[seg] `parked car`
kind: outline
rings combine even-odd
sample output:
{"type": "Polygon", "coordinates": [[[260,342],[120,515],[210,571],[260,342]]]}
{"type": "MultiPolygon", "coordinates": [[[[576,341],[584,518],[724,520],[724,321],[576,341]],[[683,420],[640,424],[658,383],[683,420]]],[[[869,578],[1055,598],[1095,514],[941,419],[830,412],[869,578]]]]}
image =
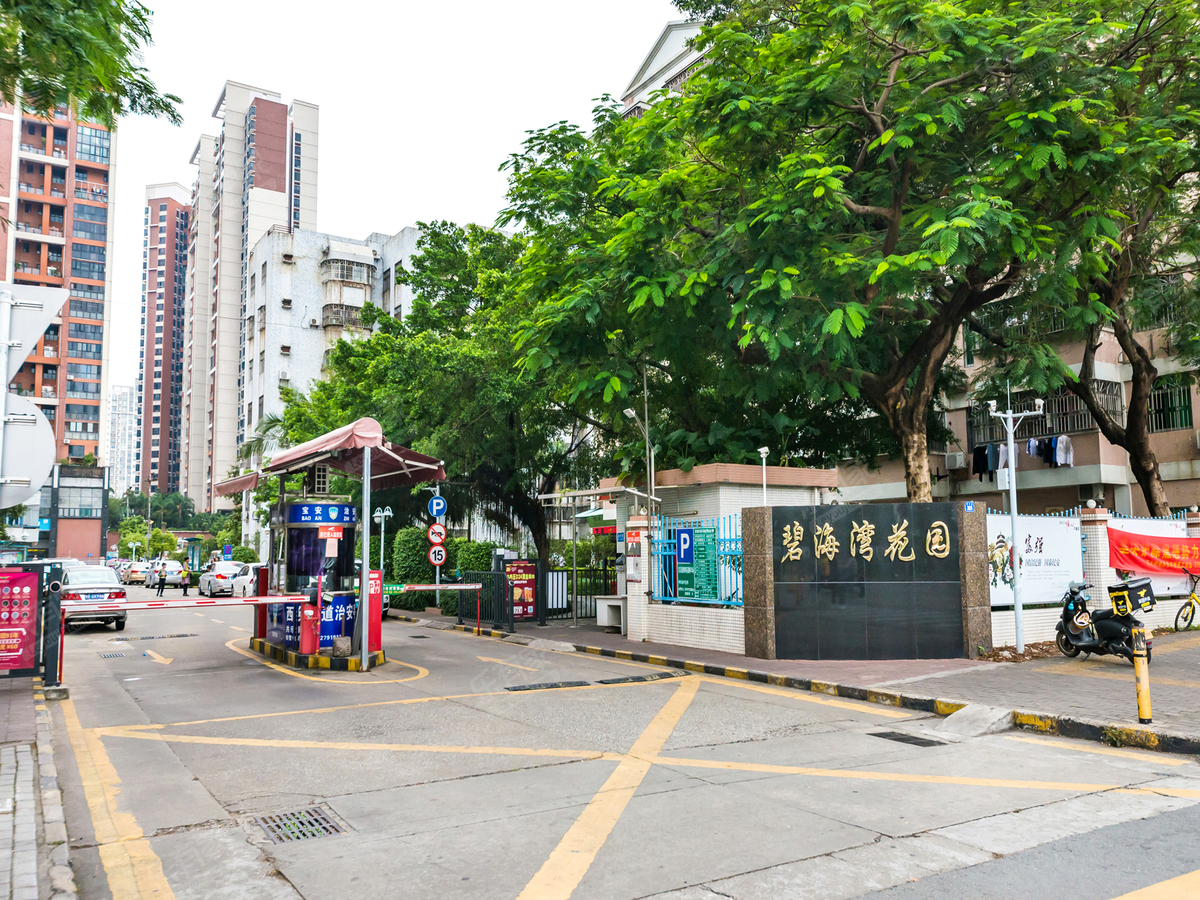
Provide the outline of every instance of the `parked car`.
{"type": "Polygon", "coordinates": [[[160,579],[165,581],[166,587],[174,586],[178,587],[182,585],[182,564],[175,560],[156,560],[147,575],[146,583],[148,587],[157,587],[160,579]]]}
{"type": "Polygon", "coordinates": [[[126,560],[122,560],[114,568],[119,580],[123,581],[123,576],[126,570],[132,565],[132,561],[126,560]]]}
{"type": "Polygon", "coordinates": [[[117,631],[123,631],[126,624],[126,612],[71,612],[72,605],[109,600],[124,600],[127,596],[126,591],[120,585],[113,570],[105,566],[81,566],[65,568],[61,598],[63,614],[68,624],[94,623],[113,624],[117,631]]]}
{"type": "Polygon", "coordinates": [[[215,563],[199,577],[199,593],[203,596],[215,596],[219,594],[228,594],[233,597],[233,581],[245,564],[240,563],[220,561],[215,563]]]}
{"type": "Polygon", "coordinates": [[[135,583],[145,583],[150,563],[145,561],[133,562],[123,573],[123,582],[127,585],[135,583]]]}
{"type": "Polygon", "coordinates": [[[242,565],[234,579],[232,591],[232,597],[250,597],[257,596],[258,571],[266,567],[266,563],[251,563],[242,565]]]}

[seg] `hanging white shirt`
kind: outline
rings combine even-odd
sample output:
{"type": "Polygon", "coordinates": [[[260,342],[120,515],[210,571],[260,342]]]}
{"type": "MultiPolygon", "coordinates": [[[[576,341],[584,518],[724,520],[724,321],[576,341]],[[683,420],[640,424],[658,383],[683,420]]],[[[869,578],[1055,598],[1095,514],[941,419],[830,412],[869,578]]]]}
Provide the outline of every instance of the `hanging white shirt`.
{"type": "Polygon", "coordinates": [[[1059,466],[1073,466],[1073,450],[1071,442],[1067,436],[1063,435],[1058,438],[1056,449],[1056,460],[1059,466]]]}
{"type": "Polygon", "coordinates": [[[998,468],[1002,469],[1006,467],[1008,458],[1008,447],[1006,443],[1001,443],[999,446],[999,459],[998,468]]]}

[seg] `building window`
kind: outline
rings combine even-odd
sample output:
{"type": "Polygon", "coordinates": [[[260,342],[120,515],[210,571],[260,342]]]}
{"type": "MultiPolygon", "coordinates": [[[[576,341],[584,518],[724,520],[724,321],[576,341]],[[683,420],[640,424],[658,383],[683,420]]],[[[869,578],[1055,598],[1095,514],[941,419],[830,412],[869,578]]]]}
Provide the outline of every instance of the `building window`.
{"type": "Polygon", "coordinates": [[[1189,429],[1193,428],[1191,386],[1184,376],[1177,374],[1160,377],[1152,390],[1149,400],[1149,429],[1150,433],[1189,429]]]}
{"type": "Polygon", "coordinates": [[[69,307],[71,316],[98,320],[102,320],[104,316],[104,308],[103,303],[82,300],[71,298],[69,307]]]}
{"type": "Polygon", "coordinates": [[[109,161],[110,147],[110,137],[109,132],[79,124],[77,132],[77,158],[108,164],[109,161]]]}
{"type": "Polygon", "coordinates": [[[94,222],[83,221],[77,218],[73,222],[72,237],[103,242],[107,240],[107,230],[106,225],[94,222]]]}

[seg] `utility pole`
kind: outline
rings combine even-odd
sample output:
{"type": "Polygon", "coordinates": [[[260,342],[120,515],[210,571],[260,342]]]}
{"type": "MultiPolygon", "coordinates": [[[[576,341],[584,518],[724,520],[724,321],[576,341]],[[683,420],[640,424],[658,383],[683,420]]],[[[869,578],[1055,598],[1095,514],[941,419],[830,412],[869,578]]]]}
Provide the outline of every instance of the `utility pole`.
{"type": "Polygon", "coordinates": [[[1024,653],[1023,611],[1020,590],[1020,562],[1018,552],[1018,521],[1016,471],[1017,460],[1015,442],[1015,432],[1021,421],[1028,417],[1043,414],[1044,403],[1042,399],[1035,400],[1035,411],[1015,414],[1011,408],[1011,395],[1010,393],[1009,408],[1005,413],[997,412],[997,401],[988,401],[990,416],[1003,420],[1007,433],[1008,461],[1008,481],[1010,504],[1011,530],[1011,551],[1013,571],[1013,586],[1016,653],[1024,653]]]}

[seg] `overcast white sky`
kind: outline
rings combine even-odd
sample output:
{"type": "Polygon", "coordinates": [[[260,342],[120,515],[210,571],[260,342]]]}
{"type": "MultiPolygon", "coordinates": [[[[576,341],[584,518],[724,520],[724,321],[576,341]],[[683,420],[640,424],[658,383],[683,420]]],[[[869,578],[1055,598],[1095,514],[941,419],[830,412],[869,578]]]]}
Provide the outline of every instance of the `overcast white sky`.
{"type": "Polygon", "coordinates": [[[280,92],[284,100],[302,99],[320,105],[318,229],[357,238],[375,231],[389,233],[420,220],[445,219],[491,224],[503,204],[504,179],[496,168],[521,143],[525,131],[563,119],[587,125],[594,99],[605,93],[620,95],[667,21],[683,17],[667,0],[609,0],[601,4],[540,0],[440,3],[387,0],[283,4],[243,0],[144,0],[154,11],[154,44],[145,60],[159,88],[182,97],[182,127],[145,119],[128,119],[119,124],[114,232],[110,384],[135,385],[137,368],[144,186],[176,180],[190,190],[196,172],[187,162],[200,133],[218,133],[211,112],[225,79],[280,92]]]}

